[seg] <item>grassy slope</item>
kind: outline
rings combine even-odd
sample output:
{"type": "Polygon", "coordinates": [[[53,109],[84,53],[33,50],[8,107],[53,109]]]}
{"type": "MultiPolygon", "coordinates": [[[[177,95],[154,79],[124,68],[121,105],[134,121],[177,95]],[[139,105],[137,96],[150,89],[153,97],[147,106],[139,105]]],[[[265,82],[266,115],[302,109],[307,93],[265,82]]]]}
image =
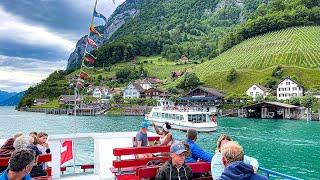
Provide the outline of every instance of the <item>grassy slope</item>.
{"type": "Polygon", "coordinates": [[[284,76],[293,76],[303,85],[307,88],[313,88],[320,89],[320,69],[318,68],[320,65],[320,49],[317,44],[320,44],[320,27],[297,27],[270,33],[250,39],[239,44],[212,60],[206,62],[197,66],[193,70],[207,86],[223,90],[228,93],[244,93],[253,83],[264,83],[268,77],[270,77],[275,66],[280,64],[284,66],[284,76]],[[238,72],[238,79],[232,83],[227,82],[226,79],[228,72],[231,68],[235,68],[238,72]]]}

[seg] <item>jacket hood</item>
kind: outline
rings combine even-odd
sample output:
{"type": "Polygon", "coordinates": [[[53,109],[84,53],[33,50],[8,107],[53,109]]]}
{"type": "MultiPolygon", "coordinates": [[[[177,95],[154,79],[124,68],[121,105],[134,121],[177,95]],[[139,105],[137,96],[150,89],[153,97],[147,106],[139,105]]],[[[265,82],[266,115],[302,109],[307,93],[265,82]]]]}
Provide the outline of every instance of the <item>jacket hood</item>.
{"type": "Polygon", "coordinates": [[[253,174],[254,176],[254,171],[252,166],[244,163],[241,161],[237,161],[228,165],[225,169],[221,176],[222,179],[235,179],[239,180],[246,179],[250,179],[253,174]]]}

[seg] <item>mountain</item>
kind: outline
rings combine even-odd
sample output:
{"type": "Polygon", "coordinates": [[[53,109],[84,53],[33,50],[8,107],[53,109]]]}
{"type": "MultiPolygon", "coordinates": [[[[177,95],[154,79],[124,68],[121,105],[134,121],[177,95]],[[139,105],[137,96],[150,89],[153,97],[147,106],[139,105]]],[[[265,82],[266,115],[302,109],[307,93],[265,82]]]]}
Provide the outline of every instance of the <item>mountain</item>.
{"type": "MultiPolygon", "coordinates": [[[[259,6],[268,2],[264,0],[250,0],[246,1],[242,0],[175,0],[128,0],[118,7],[108,20],[106,26],[101,28],[104,34],[104,38],[100,39],[95,36],[93,36],[99,46],[105,46],[95,51],[98,58],[95,66],[100,66],[121,61],[128,61],[139,55],[153,55],[161,53],[162,57],[172,60],[178,60],[182,55],[186,56],[190,59],[197,59],[217,56],[218,50],[218,40],[236,25],[247,20],[259,6]]],[[[86,36],[84,36],[78,42],[74,52],[69,56],[67,70],[73,69],[79,66],[84,49],[86,36]]]]}
{"type": "Polygon", "coordinates": [[[0,101],[0,106],[14,106],[18,104],[25,93],[26,92],[18,92],[20,93],[16,93],[12,96],[2,101],[0,101]]]}
{"type": "Polygon", "coordinates": [[[0,102],[1,102],[15,95],[16,94],[18,93],[14,92],[11,92],[1,91],[0,89],[0,102]]]}
{"type": "MultiPolygon", "coordinates": [[[[116,10],[110,17],[108,20],[107,24],[104,26],[99,26],[95,28],[97,30],[103,34],[103,38],[101,38],[96,35],[91,36],[91,38],[95,41],[98,46],[99,47],[111,37],[113,33],[121,27],[126,21],[126,20],[134,17],[139,14],[139,9],[138,11],[137,6],[138,0],[128,0],[123,3],[123,4],[119,6],[116,10]]],[[[81,62],[81,58],[83,57],[86,41],[87,36],[84,36],[77,42],[75,50],[71,53],[68,59],[67,70],[75,69],[75,68],[79,67],[81,62]]],[[[89,51],[93,50],[89,46],[89,51]]]]}

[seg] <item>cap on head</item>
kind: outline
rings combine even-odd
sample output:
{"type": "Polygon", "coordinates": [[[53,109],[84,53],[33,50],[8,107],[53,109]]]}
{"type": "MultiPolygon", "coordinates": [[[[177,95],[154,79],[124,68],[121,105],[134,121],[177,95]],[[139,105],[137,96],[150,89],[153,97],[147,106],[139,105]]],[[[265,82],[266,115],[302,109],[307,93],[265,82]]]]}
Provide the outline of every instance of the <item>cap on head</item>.
{"type": "Polygon", "coordinates": [[[148,128],[150,125],[147,121],[143,121],[140,126],[140,128],[148,128]]]}
{"type": "Polygon", "coordinates": [[[186,149],[184,145],[185,144],[179,143],[177,144],[173,144],[170,148],[170,152],[173,153],[177,154],[181,154],[188,151],[186,149]]]}

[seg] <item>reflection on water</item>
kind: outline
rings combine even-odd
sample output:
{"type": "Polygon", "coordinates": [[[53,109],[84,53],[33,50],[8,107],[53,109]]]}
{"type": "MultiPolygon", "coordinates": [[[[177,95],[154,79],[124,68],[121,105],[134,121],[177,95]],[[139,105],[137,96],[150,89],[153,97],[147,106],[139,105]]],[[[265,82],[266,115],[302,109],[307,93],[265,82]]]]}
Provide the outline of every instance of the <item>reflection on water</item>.
{"type": "MultiPolygon", "coordinates": [[[[305,179],[320,179],[320,168],[319,164],[320,154],[320,122],[315,122],[280,120],[246,119],[234,118],[218,118],[218,128],[217,132],[209,133],[200,133],[198,143],[208,151],[213,153],[216,146],[216,140],[221,133],[225,133],[230,135],[244,147],[245,153],[258,159],[261,166],[299,177],[305,179]]],[[[39,113],[30,113],[14,111],[12,107],[0,107],[0,138],[7,138],[17,132],[29,133],[31,131],[45,131],[52,134],[74,133],[75,119],[73,116],[63,116],[47,115],[39,113]]],[[[77,132],[85,133],[91,132],[137,131],[140,123],[144,117],[104,116],[98,117],[77,117],[76,122],[77,132]]],[[[93,163],[93,142],[88,140],[76,141],[76,164],[83,163],[93,163]]],[[[185,138],[185,133],[180,131],[173,131],[175,138],[182,140],[185,138]]]]}

